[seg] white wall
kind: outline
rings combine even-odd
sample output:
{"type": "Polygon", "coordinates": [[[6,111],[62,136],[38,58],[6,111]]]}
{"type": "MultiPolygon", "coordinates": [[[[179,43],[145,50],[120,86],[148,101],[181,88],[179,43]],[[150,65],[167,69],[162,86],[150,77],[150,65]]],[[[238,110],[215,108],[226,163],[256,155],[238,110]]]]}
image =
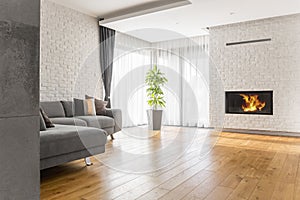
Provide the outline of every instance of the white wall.
{"type": "Polygon", "coordinates": [[[71,100],[73,97],[82,98],[87,94],[102,98],[102,87],[98,45],[99,43],[99,27],[96,19],[73,10],[56,4],[48,0],[42,0],[41,7],[41,58],[40,77],[41,81],[40,96],[41,101],[54,100],[71,100]]]}
{"type": "Polygon", "coordinates": [[[217,126],[218,122],[219,116],[224,114],[224,100],[225,102],[224,90],[274,90],[274,116],[252,115],[243,115],[225,114],[224,123],[224,128],[250,129],[280,131],[292,131],[300,132],[300,14],[260,20],[215,27],[210,28],[210,48],[211,64],[215,65],[219,72],[218,76],[216,70],[211,70],[210,77],[210,90],[211,94],[210,105],[210,120],[211,126],[217,126]],[[272,38],[271,42],[257,43],[231,46],[226,46],[225,43],[246,40],[261,39],[264,38],[272,38]],[[222,91],[218,85],[218,77],[222,79],[224,88],[222,91]]]}

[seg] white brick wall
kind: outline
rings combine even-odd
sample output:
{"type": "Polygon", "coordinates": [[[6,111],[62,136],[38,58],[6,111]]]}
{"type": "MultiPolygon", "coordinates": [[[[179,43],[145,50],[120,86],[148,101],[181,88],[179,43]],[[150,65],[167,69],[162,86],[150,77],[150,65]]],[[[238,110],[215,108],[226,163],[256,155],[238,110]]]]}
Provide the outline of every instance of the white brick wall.
{"type": "Polygon", "coordinates": [[[41,7],[41,54],[40,81],[41,86],[40,97],[41,101],[52,100],[70,100],[74,97],[83,98],[85,94],[93,95],[99,98],[102,98],[102,88],[101,73],[99,59],[99,50],[98,46],[99,42],[99,33],[97,19],[91,17],[65,7],[56,4],[47,0],[42,0],[41,7]]]}
{"type": "Polygon", "coordinates": [[[210,73],[210,90],[211,94],[210,103],[210,120],[211,126],[219,126],[225,113],[224,104],[225,99],[224,90],[274,90],[274,101],[273,116],[255,115],[243,115],[225,114],[224,123],[224,128],[250,129],[280,131],[292,131],[300,132],[300,14],[286,16],[247,22],[215,27],[210,28],[210,54],[212,63],[217,67],[219,74],[212,67],[210,73]],[[238,45],[234,46],[225,46],[225,43],[246,40],[261,39],[264,38],[272,38],[271,42],[238,45]],[[224,88],[220,87],[218,76],[222,80],[224,88]]]}

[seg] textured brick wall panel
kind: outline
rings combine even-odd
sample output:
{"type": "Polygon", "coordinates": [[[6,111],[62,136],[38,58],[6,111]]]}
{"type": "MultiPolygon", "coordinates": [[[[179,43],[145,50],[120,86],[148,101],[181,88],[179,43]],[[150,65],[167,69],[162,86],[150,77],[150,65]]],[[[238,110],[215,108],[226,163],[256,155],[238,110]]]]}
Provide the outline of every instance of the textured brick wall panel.
{"type": "Polygon", "coordinates": [[[212,62],[218,69],[219,76],[215,70],[211,70],[210,75],[210,90],[211,94],[210,103],[210,120],[211,126],[219,126],[218,118],[224,113],[224,91],[220,91],[218,83],[218,78],[222,79],[224,90],[274,90],[274,116],[252,115],[243,115],[225,114],[224,123],[224,128],[252,129],[278,131],[300,131],[300,14],[296,15],[292,15],[221,26],[210,28],[210,54],[212,62]],[[226,42],[232,42],[257,39],[272,38],[271,42],[256,43],[231,46],[226,46],[226,42]]]}
{"type": "Polygon", "coordinates": [[[41,9],[41,56],[40,79],[41,77],[40,98],[42,101],[53,100],[70,100],[74,97],[83,99],[85,94],[93,95],[102,99],[102,88],[101,73],[99,59],[99,50],[98,46],[99,42],[99,32],[97,23],[97,19],[88,16],[71,9],[61,6],[47,0],[42,0],[41,9]]]}

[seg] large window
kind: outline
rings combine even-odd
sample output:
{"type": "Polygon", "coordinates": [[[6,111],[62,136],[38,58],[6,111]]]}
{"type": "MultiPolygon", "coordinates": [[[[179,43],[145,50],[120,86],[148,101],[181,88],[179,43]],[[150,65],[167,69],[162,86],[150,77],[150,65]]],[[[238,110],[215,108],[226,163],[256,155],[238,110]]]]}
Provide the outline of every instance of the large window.
{"type": "Polygon", "coordinates": [[[124,34],[118,33],[116,37],[116,56],[114,62],[114,68],[112,86],[112,106],[116,108],[121,108],[123,112],[124,124],[125,127],[147,124],[146,110],[150,108],[147,104],[146,87],[144,83],[145,76],[148,69],[155,64],[166,74],[168,81],[164,88],[165,98],[167,103],[164,109],[163,121],[163,125],[193,126],[207,126],[208,122],[209,95],[208,88],[208,36],[157,43],[149,43],[124,34]]]}

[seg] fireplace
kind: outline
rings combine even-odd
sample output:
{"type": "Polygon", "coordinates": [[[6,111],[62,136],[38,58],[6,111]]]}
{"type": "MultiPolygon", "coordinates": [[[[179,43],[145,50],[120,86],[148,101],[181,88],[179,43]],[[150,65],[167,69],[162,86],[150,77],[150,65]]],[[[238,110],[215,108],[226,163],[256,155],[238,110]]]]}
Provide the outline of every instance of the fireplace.
{"type": "Polygon", "coordinates": [[[252,114],[269,115],[273,115],[273,91],[226,91],[225,94],[225,113],[232,114],[252,114]]]}

